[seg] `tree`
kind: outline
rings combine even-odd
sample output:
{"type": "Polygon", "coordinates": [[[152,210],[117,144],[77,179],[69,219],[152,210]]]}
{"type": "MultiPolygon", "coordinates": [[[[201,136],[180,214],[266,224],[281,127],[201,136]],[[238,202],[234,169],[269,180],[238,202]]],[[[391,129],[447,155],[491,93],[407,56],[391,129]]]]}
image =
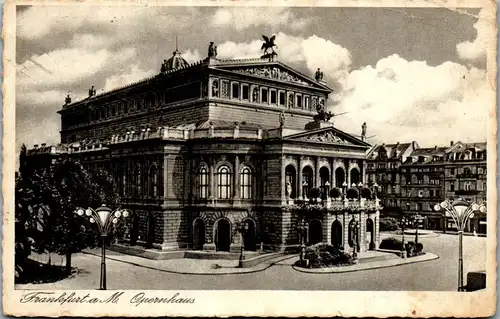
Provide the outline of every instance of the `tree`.
{"type": "Polygon", "coordinates": [[[30,161],[24,160],[20,167],[21,182],[16,187],[16,191],[20,191],[22,196],[18,199],[23,209],[18,212],[32,222],[27,229],[34,234],[34,250],[40,253],[44,252],[55,253],[66,256],[66,271],[71,272],[71,256],[83,249],[97,245],[99,240],[93,224],[89,223],[87,219],[78,216],[74,213],[77,208],[98,207],[104,204],[110,207],[116,207],[119,199],[111,176],[103,169],[88,171],[79,163],[69,158],[61,158],[48,167],[33,168],[26,164],[30,161]]]}

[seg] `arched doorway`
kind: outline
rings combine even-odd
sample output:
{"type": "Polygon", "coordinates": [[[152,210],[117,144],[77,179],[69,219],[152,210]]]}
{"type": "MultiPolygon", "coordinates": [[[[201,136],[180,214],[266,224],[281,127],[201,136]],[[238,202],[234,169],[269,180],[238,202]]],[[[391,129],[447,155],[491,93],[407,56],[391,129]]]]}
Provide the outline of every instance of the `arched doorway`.
{"type": "Polygon", "coordinates": [[[322,223],[318,220],[313,220],[309,222],[308,241],[308,245],[313,245],[322,241],[322,223]]]}
{"type": "Polygon", "coordinates": [[[226,219],[219,219],[215,226],[215,239],[216,251],[225,251],[229,252],[230,248],[231,238],[231,227],[230,222],[226,219]]]}
{"type": "Polygon", "coordinates": [[[255,251],[256,249],[256,228],[255,223],[252,219],[247,219],[244,221],[245,225],[245,231],[243,235],[243,240],[244,250],[247,251],[255,251]]]}
{"type": "Polygon", "coordinates": [[[359,244],[359,225],[355,219],[353,219],[349,222],[348,227],[348,243],[350,247],[354,247],[354,243],[359,244]]]}
{"type": "Polygon", "coordinates": [[[358,185],[358,184],[360,181],[360,174],[358,169],[356,168],[352,168],[350,172],[350,183],[358,185]]]}
{"type": "Polygon", "coordinates": [[[342,167],[338,167],[335,171],[335,186],[338,188],[342,189],[343,186],[341,185],[344,183],[345,179],[345,172],[343,168],[342,167]]]}
{"type": "Polygon", "coordinates": [[[194,223],[193,226],[193,250],[203,250],[203,246],[205,243],[205,223],[201,218],[197,218],[194,223]]]}
{"type": "Polygon", "coordinates": [[[296,198],[296,192],[297,188],[296,183],[296,171],[294,166],[292,165],[287,165],[285,169],[285,185],[290,184],[291,188],[291,190],[290,194],[285,194],[290,198],[296,198]]]}
{"type": "Polygon", "coordinates": [[[337,220],[336,220],[332,223],[331,230],[331,243],[334,247],[339,248],[343,245],[343,235],[342,224],[337,220]]]}
{"type": "Polygon", "coordinates": [[[375,241],[374,224],[372,220],[373,219],[367,218],[366,223],[366,241],[368,242],[368,246],[369,250],[374,250],[375,248],[375,241]]]}

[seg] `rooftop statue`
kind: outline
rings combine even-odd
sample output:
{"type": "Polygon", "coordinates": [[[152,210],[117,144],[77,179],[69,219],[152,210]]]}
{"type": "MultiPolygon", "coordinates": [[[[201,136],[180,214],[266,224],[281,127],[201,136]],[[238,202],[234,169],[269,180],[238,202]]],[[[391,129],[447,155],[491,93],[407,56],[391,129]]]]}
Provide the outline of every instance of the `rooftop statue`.
{"type": "Polygon", "coordinates": [[[264,35],[262,35],[262,36],[265,41],[262,45],[260,50],[264,50],[263,55],[261,58],[268,58],[271,60],[275,57],[273,56],[277,56],[277,54],[274,50],[274,47],[278,48],[276,44],[275,43],[276,36],[274,35],[270,38],[264,35]],[[271,52],[269,53],[268,51],[270,48],[271,52]]]}
{"type": "Polygon", "coordinates": [[[318,68],[315,74],[315,77],[316,81],[322,81],[323,77],[323,72],[319,69],[321,68],[318,68]]]}
{"type": "Polygon", "coordinates": [[[362,132],[361,136],[364,138],[366,137],[367,127],[367,125],[365,121],[362,125],[362,132]]]}
{"type": "Polygon", "coordinates": [[[328,122],[334,115],[331,111],[327,112],[323,109],[320,109],[316,115],[314,116],[314,120],[317,122],[323,121],[328,122]]]}
{"type": "Polygon", "coordinates": [[[165,73],[167,70],[167,61],[165,58],[161,66],[161,73],[165,73]]]}
{"type": "Polygon", "coordinates": [[[65,99],[65,104],[70,104],[72,100],[71,99],[70,95],[68,94],[66,98],[65,99]]]}
{"type": "Polygon", "coordinates": [[[217,46],[214,45],[214,42],[210,42],[210,44],[208,50],[208,57],[211,58],[216,58],[217,56],[217,46]]]}
{"type": "Polygon", "coordinates": [[[89,97],[92,97],[96,95],[96,91],[93,85],[90,90],[89,88],[89,97]]]}

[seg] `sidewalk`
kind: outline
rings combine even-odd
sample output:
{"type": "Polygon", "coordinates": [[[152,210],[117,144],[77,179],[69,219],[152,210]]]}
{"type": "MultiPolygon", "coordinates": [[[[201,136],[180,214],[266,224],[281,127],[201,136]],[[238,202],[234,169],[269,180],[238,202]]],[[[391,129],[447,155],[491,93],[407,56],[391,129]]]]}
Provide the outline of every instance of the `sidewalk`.
{"type": "MultiPolygon", "coordinates": [[[[186,258],[163,260],[153,260],[131,255],[114,255],[110,256],[106,256],[106,260],[111,260],[154,270],[176,274],[193,275],[218,275],[241,274],[252,273],[262,271],[267,269],[275,264],[288,259],[297,258],[297,255],[283,255],[261,263],[253,267],[243,268],[238,268],[238,260],[215,260],[193,259],[186,258]]],[[[92,255],[100,258],[100,253],[95,253],[91,251],[84,251],[83,254],[92,255]]]]}
{"type": "Polygon", "coordinates": [[[350,266],[333,267],[325,268],[317,268],[311,269],[292,266],[292,268],[300,272],[315,274],[337,273],[341,273],[358,271],[390,267],[433,260],[440,257],[436,255],[431,253],[425,253],[424,255],[408,258],[403,259],[403,258],[394,259],[355,264],[350,266]]]}

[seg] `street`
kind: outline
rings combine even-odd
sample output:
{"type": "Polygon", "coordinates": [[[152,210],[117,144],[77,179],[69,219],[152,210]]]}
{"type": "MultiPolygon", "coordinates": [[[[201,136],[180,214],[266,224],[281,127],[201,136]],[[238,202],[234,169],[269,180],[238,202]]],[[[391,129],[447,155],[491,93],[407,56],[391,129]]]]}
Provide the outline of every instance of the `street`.
{"type": "MultiPolygon", "coordinates": [[[[330,274],[312,274],[302,273],[292,269],[289,261],[281,262],[263,271],[248,274],[226,275],[181,275],[145,268],[111,260],[107,260],[107,273],[108,289],[173,289],[177,290],[182,289],[190,290],[205,289],[276,290],[353,290],[386,291],[411,290],[416,291],[456,291],[457,287],[458,249],[458,236],[454,235],[440,234],[434,237],[419,237],[419,242],[423,243],[424,250],[438,255],[439,259],[417,263],[385,268],[346,273],[330,274]]],[[[81,270],[77,276],[51,284],[17,286],[16,289],[95,289],[99,288],[100,260],[98,256],[86,254],[78,254],[74,256],[73,264],[81,270]]],[[[486,238],[464,236],[464,282],[468,271],[484,270],[486,262],[486,238]]],[[[414,240],[414,236],[405,235],[406,240],[414,240]]],[[[388,237],[388,233],[381,236],[388,237]]]]}

